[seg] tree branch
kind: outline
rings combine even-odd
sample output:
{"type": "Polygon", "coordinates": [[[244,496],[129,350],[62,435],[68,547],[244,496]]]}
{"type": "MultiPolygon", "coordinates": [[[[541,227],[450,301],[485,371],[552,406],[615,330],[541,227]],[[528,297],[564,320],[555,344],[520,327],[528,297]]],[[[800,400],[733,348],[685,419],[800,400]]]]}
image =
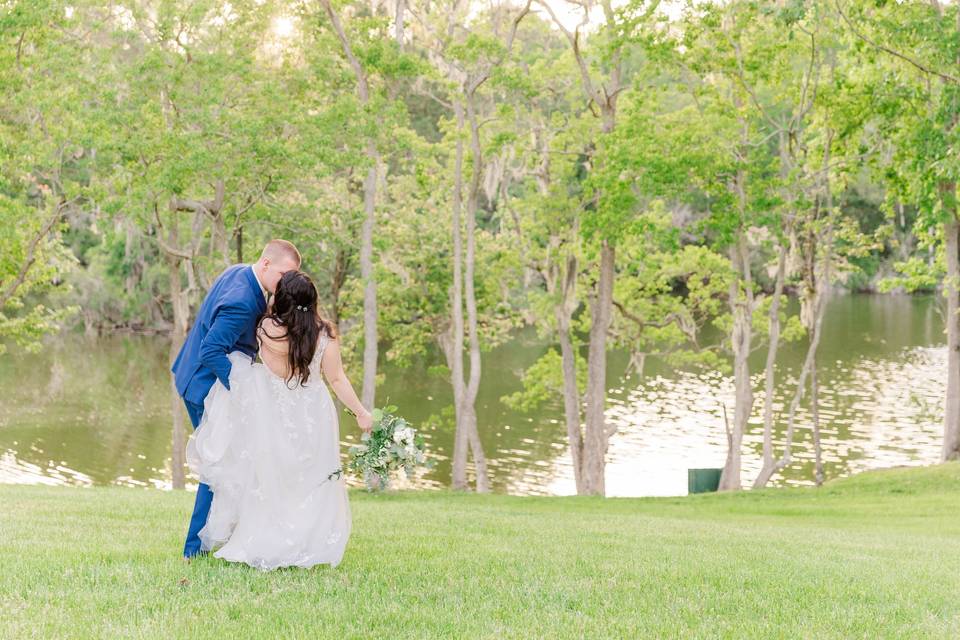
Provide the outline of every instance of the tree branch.
{"type": "Polygon", "coordinates": [[[193,256],[190,252],[168,245],[158,233],[155,238],[162,250],[172,256],[173,256],[188,260],[192,260],[193,256]]]}
{"type": "Polygon", "coordinates": [[[171,210],[176,211],[187,211],[195,213],[199,211],[205,213],[209,213],[212,208],[213,204],[211,203],[195,200],[175,198],[171,201],[171,210]]]}
{"type": "Polygon", "coordinates": [[[55,208],[54,214],[46,221],[37,234],[33,237],[28,245],[27,251],[25,259],[13,281],[8,284],[0,294],[0,308],[1,310],[14,295],[19,287],[23,284],[29,271],[36,260],[36,250],[40,242],[49,234],[53,227],[61,217],[62,212],[66,205],[66,202],[60,202],[55,208]]]}
{"type": "Polygon", "coordinates": [[[336,35],[341,44],[345,55],[357,79],[359,96],[363,104],[367,104],[369,100],[369,88],[366,74],[362,66],[354,53],[337,14],[333,8],[330,0],[321,0],[322,3],[334,29],[336,35]]]}
{"type": "Polygon", "coordinates": [[[589,70],[583,57],[579,47],[579,25],[574,32],[570,32],[561,22],[549,4],[544,0],[536,0],[548,12],[556,26],[565,36],[569,42],[573,51],[581,73],[583,88],[589,100],[592,101],[597,101],[597,94],[589,74],[589,70]]]}
{"type": "Polygon", "coordinates": [[[22,69],[21,62],[22,47],[26,32],[27,31],[23,31],[20,35],[17,42],[16,53],[16,65],[18,69],[22,69]]]}
{"type": "Polygon", "coordinates": [[[858,30],[850,19],[841,9],[839,0],[835,0],[836,7],[839,14],[851,29],[855,35],[865,42],[877,49],[883,51],[903,60],[924,73],[938,77],[954,84],[960,84],[960,78],[931,68],[904,54],[891,48],[873,41],[864,34],[858,30]]]}

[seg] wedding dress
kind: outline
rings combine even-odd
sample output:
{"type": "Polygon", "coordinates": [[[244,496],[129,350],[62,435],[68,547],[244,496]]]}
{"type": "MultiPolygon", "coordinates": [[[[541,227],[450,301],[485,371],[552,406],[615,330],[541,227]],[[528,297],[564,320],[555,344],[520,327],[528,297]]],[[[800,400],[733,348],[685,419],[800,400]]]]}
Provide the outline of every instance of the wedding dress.
{"type": "Polygon", "coordinates": [[[213,500],[206,524],[199,533],[203,550],[214,550],[213,556],[267,570],[289,566],[308,567],[318,564],[339,565],[351,531],[351,516],[346,486],[339,459],[339,428],[337,412],[330,393],[321,377],[320,362],[324,348],[331,338],[321,335],[306,386],[300,386],[296,379],[288,383],[262,363],[255,363],[240,351],[228,354],[232,367],[229,391],[218,380],[206,398],[202,421],[187,443],[187,459],[190,469],[212,488],[213,500]]]}

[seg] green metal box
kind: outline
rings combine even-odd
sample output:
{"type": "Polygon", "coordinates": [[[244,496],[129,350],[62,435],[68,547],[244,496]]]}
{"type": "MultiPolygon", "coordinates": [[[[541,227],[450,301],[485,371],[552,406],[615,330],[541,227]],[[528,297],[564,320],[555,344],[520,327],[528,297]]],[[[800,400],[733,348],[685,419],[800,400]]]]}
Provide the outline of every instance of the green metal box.
{"type": "Polygon", "coordinates": [[[717,491],[719,484],[722,471],[722,468],[692,468],[688,470],[688,493],[691,494],[717,491]]]}

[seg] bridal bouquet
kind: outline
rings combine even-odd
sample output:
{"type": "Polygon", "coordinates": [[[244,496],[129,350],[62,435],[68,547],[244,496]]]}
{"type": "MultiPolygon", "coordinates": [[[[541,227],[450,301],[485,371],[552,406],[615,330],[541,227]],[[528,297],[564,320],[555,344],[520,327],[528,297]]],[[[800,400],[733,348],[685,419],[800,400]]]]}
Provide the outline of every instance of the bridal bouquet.
{"type": "Polygon", "coordinates": [[[352,471],[362,475],[369,491],[388,488],[391,471],[403,468],[408,477],[412,476],[415,466],[420,465],[431,469],[433,462],[426,459],[423,437],[404,419],[394,415],[395,406],[373,409],[373,427],[370,432],[364,432],[361,437],[361,444],[349,447],[350,460],[347,466],[352,471]]]}

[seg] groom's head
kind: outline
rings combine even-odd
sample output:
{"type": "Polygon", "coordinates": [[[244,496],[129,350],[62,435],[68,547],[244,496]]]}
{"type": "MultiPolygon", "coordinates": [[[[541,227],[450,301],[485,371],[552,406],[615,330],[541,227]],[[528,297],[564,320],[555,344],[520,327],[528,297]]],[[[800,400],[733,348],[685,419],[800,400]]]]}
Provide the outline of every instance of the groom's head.
{"type": "Polygon", "coordinates": [[[281,276],[288,271],[299,269],[301,264],[301,257],[299,252],[293,244],[285,240],[275,239],[266,244],[254,268],[261,283],[270,293],[274,293],[281,276]]]}

